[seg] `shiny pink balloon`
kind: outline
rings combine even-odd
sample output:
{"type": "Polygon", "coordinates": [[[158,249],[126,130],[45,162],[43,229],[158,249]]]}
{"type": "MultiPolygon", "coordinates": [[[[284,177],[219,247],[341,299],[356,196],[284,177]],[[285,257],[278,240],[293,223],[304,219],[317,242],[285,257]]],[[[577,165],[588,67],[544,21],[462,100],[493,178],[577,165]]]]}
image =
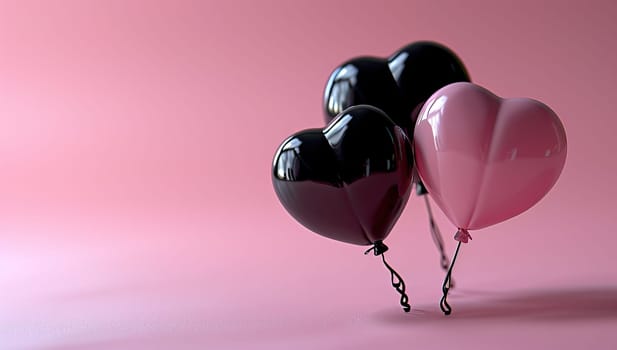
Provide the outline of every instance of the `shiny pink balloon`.
{"type": "Polygon", "coordinates": [[[527,98],[502,99],[483,88],[471,83],[454,83],[439,90],[428,99],[421,111],[416,124],[414,135],[415,150],[418,172],[433,199],[456,226],[465,230],[480,229],[507,220],[527,210],[543,198],[556,182],[565,164],[567,144],[564,128],[557,115],[543,103],[527,98]]]}

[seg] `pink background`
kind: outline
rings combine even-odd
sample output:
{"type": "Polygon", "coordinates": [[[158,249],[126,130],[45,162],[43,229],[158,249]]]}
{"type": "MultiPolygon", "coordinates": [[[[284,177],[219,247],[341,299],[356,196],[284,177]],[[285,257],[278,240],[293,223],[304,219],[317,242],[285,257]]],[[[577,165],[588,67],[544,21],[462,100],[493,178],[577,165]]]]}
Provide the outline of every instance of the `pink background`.
{"type": "MultiPolygon", "coordinates": [[[[282,349],[441,348],[573,348],[614,349],[617,344],[617,269],[612,253],[617,243],[615,232],[617,97],[617,7],[610,1],[254,1],[4,1],[0,5],[0,349],[221,349],[244,348],[282,349]],[[474,240],[463,248],[454,276],[458,286],[451,296],[454,315],[443,318],[438,307],[442,277],[421,199],[413,198],[389,239],[389,261],[406,279],[414,311],[403,315],[379,258],[363,256],[362,248],[327,240],[302,228],[285,212],[276,199],[269,175],[272,156],[279,143],[293,131],[322,125],[320,98],[329,72],[343,60],[359,54],[387,55],[408,42],[423,39],[441,41],[461,55],[474,81],[505,97],[526,96],[542,100],[560,114],[570,140],[566,167],[554,190],[532,210],[507,222],[473,233],[474,240]]],[[[452,253],[454,228],[441,214],[437,217],[452,253]]]]}

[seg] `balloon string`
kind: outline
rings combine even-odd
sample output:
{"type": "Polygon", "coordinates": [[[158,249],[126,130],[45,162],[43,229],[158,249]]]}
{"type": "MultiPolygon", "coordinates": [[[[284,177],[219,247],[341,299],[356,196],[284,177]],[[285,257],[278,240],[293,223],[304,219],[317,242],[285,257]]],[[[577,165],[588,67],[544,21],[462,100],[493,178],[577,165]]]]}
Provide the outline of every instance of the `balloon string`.
{"type": "Polygon", "coordinates": [[[391,283],[394,289],[401,295],[400,300],[400,304],[404,311],[405,312],[409,312],[411,308],[408,295],[406,293],[406,287],[404,282],[400,275],[386,262],[385,255],[382,254],[382,261],[386,268],[390,271],[391,275],[391,283]]]}
{"type": "Polygon", "coordinates": [[[374,252],[374,255],[381,255],[384,266],[388,269],[391,274],[391,283],[393,288],[401,295],[399,303],[405,312],[409,312],[411,309],[409,302],[409,298],[406,292],[406,287],[402,277],[387,263],[384,252],[388,250],[388,247],[380,241],[374,242],[374,246],[367,250],[364,254],[367,254],[372,251],[374,252]]]}
{"type": "MultiPolygon", "coordinates": [[[[447,271],[450,263],[446,255],[444,245],[444,241],[440,231],[434,219],[428,196],[424,195],[425,202],[429,218],[429,222],[431,233],[432,238],[441,256],[440,264],[443,270],[447,271]]],[[[450,284],[453,285],[453,283],[450,284]]]]}
{"type": "Polygon", "coordinates": [[[442,311],[445,315],[450,315],[452,310],[450,306],[447,301],[448,292],[451,287],[451,279],[452,271],[456,261],[462,241],[459,241],[456,250],[449,268],[443,283],[442,288],[443,295],[440,302],[440,307],[442,311]]]}

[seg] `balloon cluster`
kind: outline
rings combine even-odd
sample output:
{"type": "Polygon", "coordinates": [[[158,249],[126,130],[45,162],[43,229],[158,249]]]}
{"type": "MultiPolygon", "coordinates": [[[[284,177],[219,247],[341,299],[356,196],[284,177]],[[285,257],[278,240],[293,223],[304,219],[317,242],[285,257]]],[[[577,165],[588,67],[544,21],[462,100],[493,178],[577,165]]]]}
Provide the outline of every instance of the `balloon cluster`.
{"type": "Polygon", "coordinates": [[[536,204],[555,184],[565,164],[567,145],[565,131],[557,115],[541,102],[526,98],[503,99],[472,83],[462,62],[449,48],[433,42],[417,42],[404,47],[389,58],[361,57],[347,61],[334,70],[327,82],[323,103],[327,127],[301,131],[284,140],[274,156],[272,175],[275,192],[286,210],[305,227],[325,237],[353,244],[372,246],[367,252],[379,256],[390,273],[392,285],[400,295],[400,303],[406,313],[411,310],[403,279],[386,261],[384,254],[389,248],[383,243],[404,209],[415,183],[417,194],[425,197],[432,236],[441,254],[442,267],[447,271],[442,288],[441,310],[447,315],[452,311],[446,299],[452,284],[452,270],[461,245],[471,240],[470,230],[478,230],[512,218],[536,204]],[[459,242],[451,264],[446,257],[441,236],[432,217],[427,192],[458,230],[453,238],[459,242]]]}

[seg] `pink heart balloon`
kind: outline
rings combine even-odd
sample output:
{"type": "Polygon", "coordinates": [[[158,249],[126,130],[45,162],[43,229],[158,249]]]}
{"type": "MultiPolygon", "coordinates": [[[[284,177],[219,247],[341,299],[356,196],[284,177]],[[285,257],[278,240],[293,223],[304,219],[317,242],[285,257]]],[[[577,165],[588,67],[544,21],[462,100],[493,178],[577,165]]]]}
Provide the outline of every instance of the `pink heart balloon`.
{"type": "Polygon", "coordinates": [[[557,115],[549,107],[538,101],[526,98],[503,99],[472,83],[454,83],[439,90],[429,98],[420,112],[414,134],[414,143],[418,172],[433,199],[456,226],[466,230],[483,228],[509,219],[527,210],[543,198],[556,182],[565,164],[567,145],[565,130],[557,115]]]}

